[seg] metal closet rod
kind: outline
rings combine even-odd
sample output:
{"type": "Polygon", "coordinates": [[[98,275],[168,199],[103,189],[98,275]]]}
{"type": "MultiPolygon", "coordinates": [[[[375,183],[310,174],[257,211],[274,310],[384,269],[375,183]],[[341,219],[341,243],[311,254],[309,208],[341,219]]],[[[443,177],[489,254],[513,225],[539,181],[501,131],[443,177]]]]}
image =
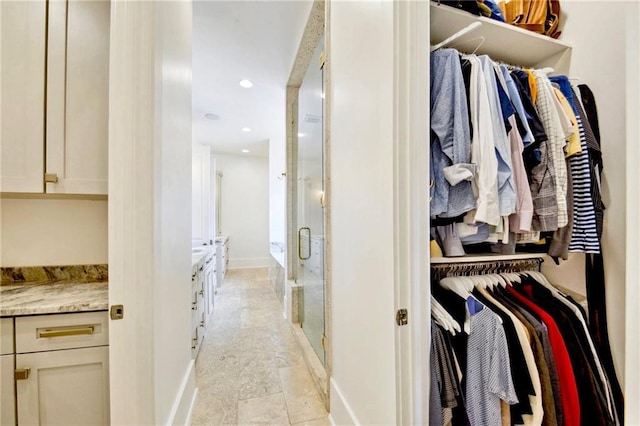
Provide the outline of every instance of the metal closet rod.
{"type": "Polygon", "coordinates": [[[535,270],[539,271],[544,260],[541,256],[537,258],[502,260],[492,260],[472,262],[467,262],[440,264],[431,264],[431,271],[441,278],[451,276],[478,275],[476,274],[497,273],[512,272],[531,271],[535,270]]]}

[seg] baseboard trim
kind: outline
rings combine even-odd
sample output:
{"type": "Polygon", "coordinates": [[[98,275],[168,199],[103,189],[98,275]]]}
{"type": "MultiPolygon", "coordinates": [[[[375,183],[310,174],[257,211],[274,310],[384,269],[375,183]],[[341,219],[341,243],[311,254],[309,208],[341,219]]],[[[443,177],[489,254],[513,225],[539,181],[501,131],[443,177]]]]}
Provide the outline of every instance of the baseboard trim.
{"type": "Polygon", "coordinates": [[[197,393],[195,378],[195,361],[191,360],[184,376],[178,393],[175,400],[166,424],[169,425],[182,425],[189,424],[194,406],[197,393]]]}
{"type": "Polygon", "coordinates": [[[331,389],[330,393],[331,401],[331,411],[329,419],[332,425],[359,425],[361,424],[345,398],[340,388],[334,379],[331,377],[330,382],[331,389]]]}
{"type": "Polygon", "coordinates": [[[311,344],[304,332],[300,324],[290,324],[299,347],[302,352],[305,361],[317,390],[322,400],[325,407],[328,412],[330,406],[328,401],[327,376],[326,369],[318,357],[311,344]]]}
{"type": "Polygon", "coordinates": [[[269,257],[254,258],[232,259],[229,260],[228,268],[231,269],[258,268],[264,268],[269,267],[270,262],[269,261],[269,257]]]}
{"type": "Polygon", "coordinates": [[[200,389],[196,388],[190,405],[188,414],[184,424],[187,426],[190,426],[191,424],[193,412],[198,395],[200,389]]]}

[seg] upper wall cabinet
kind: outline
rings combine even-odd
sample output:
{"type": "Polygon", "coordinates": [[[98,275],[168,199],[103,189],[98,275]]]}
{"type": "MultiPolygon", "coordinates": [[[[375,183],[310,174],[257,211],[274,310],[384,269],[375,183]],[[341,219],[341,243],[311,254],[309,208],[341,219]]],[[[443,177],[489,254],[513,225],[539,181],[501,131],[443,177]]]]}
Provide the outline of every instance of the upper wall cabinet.
{"type": "Polygon", "coordinates": [[[1,2],[1,90],[2,95],[1,110],[1,139],[0,143],[1,169],[0,190],[4,192],[43,192],[44,170],[45,77],[46,5],[44,1],[26,1],[24,2],[1,2]]]}
{"type": "Polygon", "coordinates": [[[107,194],[108,176],[108,89],[110,2],[102,0],[58,0],[46,2],[2,2],[2,180],[0,187],[1,192],[59,193],[70,194],[107,194]]]}

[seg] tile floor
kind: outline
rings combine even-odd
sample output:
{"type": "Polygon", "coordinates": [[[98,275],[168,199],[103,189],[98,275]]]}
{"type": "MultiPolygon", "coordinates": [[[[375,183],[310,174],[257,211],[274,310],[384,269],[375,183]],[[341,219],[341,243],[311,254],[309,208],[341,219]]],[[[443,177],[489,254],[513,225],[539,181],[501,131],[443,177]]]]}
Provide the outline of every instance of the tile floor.
{"type": "Polygon", "coordinates": [[[196,363],[196,376],[198,395],[192,419],[192,425],[247,425],[254,424],[328,426],[327,414],[296,342],[290,326],[282,317],[282,309],[268,278],[268,269],[229,270],[223,284],[218,290],[215,308],[205,339],[196,363]]]}

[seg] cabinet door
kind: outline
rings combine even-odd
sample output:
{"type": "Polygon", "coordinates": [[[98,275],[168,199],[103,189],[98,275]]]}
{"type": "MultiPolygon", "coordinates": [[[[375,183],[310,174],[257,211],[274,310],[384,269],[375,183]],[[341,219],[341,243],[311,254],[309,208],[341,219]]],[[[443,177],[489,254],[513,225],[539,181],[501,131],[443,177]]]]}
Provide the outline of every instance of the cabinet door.
{"type": "Polygon", "coordinates": [[[46,6],[44,1],[35,1],[13,2],[1,1],[0,5],[1,11],[1,91],[2,95],[1,112],[0,160],[1,164],[0,192],[29,192],[42,193],[44,189],[44,106],[45,84],[45,50],[46,6]]]}
{"type": "Polygon", "coordinates": [[[16,355],[16,369],[29,368],[30,372],[28,379],[16,381],[18,414],[18,420],[20,424],[100,425],[109,424],[109,391],[108,346],[22,354],[16,355]]]}
{"type": "Polygon", "coordinates": [[[223,263],[225,260],[223,253],[224,249],[222,241],[217,241],[216,244],[216,287],[220,287],[222,283],[223,279],[223,263]]]}
{"type": "Polygon", "coordinates": [[[47,86],[46,171],[57,175],[58,183],[47,183],[46,192],[77,194],[107,194],[108,164],[108,103],[110,2],[102,0],[66,0],[49,2],[49,16],[47,86]]]}
{"type": "Polygon", "coordinates": [[[15,425],[15,393],[13,376],[14,378],[14,354],[0,356],[0,424],[5,425],[15,425]]]}

